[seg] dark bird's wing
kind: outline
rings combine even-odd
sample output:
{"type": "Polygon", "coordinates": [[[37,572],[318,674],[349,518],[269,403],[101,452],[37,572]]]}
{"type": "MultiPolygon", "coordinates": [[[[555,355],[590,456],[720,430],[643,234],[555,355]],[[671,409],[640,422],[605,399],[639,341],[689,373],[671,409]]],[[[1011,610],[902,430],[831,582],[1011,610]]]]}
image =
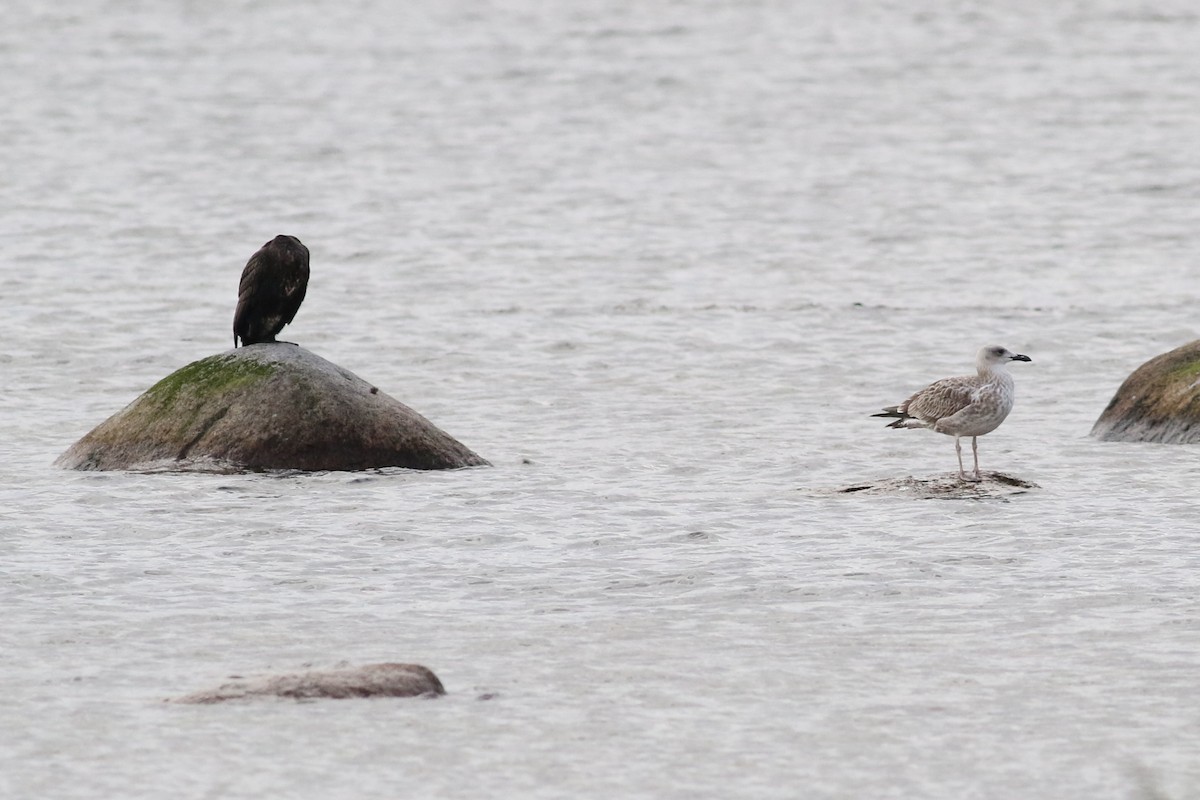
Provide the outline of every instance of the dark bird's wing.
{"type": "Polygon", "coordinates": [[[233,326],[236,346],[239,337],[243,345],[253,344],[264,339],[264,334],[270,328],[271,307],[278,304],[278,299],[272,297],[277,280],[278,267],[276,254],[268,244],[251,256],[242,273],[239,284],[238,299],[233,326]]]}

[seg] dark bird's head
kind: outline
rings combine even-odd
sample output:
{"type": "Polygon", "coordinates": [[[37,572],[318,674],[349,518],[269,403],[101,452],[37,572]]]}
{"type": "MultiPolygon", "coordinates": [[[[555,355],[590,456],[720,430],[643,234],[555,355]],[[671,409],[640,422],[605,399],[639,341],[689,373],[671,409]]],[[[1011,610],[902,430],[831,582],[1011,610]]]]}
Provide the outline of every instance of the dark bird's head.
{"type": "Polygon", "coordinates": [[[301,243],[297,237],[289,235],[280,234],[270,241],[263,245],[264,249],[270,249],[298,254],[303,254],[303,258],[307,261],[309,254],[307,247],[301,243]]]}

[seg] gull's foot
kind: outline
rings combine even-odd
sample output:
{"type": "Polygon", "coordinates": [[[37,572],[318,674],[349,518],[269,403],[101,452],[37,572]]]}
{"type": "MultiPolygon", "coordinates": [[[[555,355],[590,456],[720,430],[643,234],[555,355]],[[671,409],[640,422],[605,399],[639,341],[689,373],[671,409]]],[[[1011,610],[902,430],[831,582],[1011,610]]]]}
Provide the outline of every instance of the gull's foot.
{"type": "Polygon", "coordinates": [[[968,475],[960,471],[959,476],[959,480],[966,482],[982,482],[982,477],[977,473],[972,475],[968,475]]]}

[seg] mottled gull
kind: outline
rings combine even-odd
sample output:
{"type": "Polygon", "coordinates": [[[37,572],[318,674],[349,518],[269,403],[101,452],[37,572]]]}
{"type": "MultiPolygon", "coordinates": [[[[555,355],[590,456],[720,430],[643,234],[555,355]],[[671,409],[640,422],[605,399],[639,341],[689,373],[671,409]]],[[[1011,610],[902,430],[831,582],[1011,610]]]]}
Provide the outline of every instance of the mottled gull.
{"type": "Polygon", "coordinates": [[[1010,361],[1032,361],[1028,356],[1015,354],[1001,346],[986,346],[979,350],[976,361],[977,375],[944,378],[917,392],[899,405],[887,408],[874,417],[894,418],[887,428],[927,428],[954,437],[959,467],[959,479],[981,481],[976,438],[995,430],[1010,413],[1014,400],[1014,382],[1006,367],[1010,361]],[[975,470],[970,478],[964,473],[960,437],[971,436],[975,470]]]}

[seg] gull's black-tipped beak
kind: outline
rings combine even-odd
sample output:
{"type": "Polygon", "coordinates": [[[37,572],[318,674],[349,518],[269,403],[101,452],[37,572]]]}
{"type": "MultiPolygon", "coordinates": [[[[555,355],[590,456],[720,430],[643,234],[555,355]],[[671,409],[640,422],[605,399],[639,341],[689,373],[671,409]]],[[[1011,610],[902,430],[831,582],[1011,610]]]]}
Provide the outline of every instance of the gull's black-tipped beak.
{"type": "Polygon", "coordinates": [[[1010,360],[1014,361],[1031,362],[1032,360],[1031,358],[1025,355],[1017,354],[1012,356],[1010,360]]]}

